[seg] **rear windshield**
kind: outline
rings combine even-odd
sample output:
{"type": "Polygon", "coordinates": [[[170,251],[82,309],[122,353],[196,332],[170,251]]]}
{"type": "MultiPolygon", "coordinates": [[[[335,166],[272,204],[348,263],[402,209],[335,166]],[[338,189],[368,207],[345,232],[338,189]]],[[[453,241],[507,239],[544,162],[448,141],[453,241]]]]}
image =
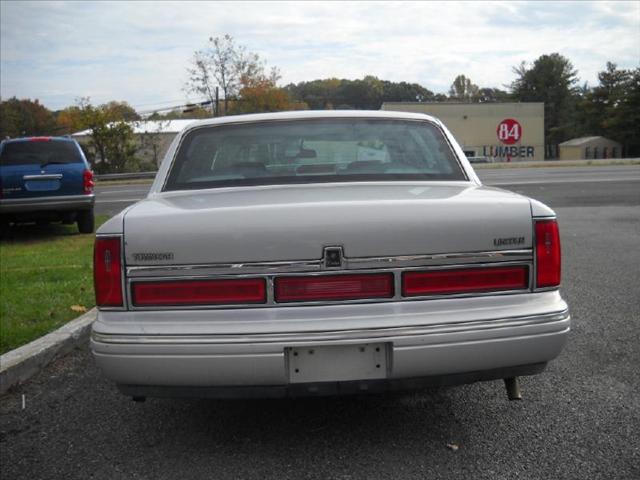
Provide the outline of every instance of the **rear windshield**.
{"type": "Polygon", "coordinates": [[[43,166],[50,164],[65,164],[82,162],[82,158],[78,149],[74,142],[66,141],[44,140],[46,141],[21,141],[5,143],[0,154],[0,165],[4,166],[11,165],[26,165],[37,164],[43,166]]]}
{"type": "Polygon", "coordinates": [[[452,150],[439,128],[430,122],[366,119],[323,119],[317,120],[277,121],[206,127],[197,129],[186,135],[169,172],[165,190],[195,189],[228,186],[301,183],[395,180],[465,180],[465,176],[452,150]]]}

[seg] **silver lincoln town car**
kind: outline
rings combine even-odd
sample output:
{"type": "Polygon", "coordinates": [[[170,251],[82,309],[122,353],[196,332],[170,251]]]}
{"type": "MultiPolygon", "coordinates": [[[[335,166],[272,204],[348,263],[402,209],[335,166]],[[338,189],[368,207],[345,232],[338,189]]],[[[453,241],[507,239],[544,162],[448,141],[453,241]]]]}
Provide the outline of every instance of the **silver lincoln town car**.
{"type": "Polygon", "coordinates": [[[561,264],[559,230],[554,212],[542,203],[511,192],[482,185],[453,136],[439,120],[422,114],[373,111],[312,111],[236,116],[195,122],[174,138],[147,197],[106,222],[97,232],[94,259],[95,291],[99,313],[92,330],[91,347],[98,365],[124,394],[143,401],[147,396],[264,397],[358,393],[504,379],[510,399],[520,398],[517,376],[537,374],[561,352],[570,330],[569,310],[559,293],[561,264]]]}

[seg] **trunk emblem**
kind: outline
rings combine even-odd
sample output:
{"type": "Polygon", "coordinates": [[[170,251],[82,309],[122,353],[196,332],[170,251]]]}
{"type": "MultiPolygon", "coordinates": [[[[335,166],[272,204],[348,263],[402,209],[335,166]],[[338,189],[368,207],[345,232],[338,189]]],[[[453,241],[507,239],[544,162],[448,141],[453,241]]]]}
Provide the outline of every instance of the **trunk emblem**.
{"type": "Polygon", "coordinates": [[[519,237],[499,238],[494,238],[493,242],[496,247],[507,245],[521,245],[525,243],[525,239],[524,235],[519,237]]]}
{"type": "Polygon", "coordinates": [[[340,246],[334,246],[332,247],[325,247],[324,250],[323,261],[323,265],[325,269],[337,269],[342,268],[343,264],[343,248],[340,246]]]}
{"type": "Polygon", "coordinates": [[[154,253],[145,252],[141,253],[133,253],[133,257],[134,261],[142,262],[143,261],[170,261],[174,259],[174,255],[172,252],[160,253],[154,253]]]}

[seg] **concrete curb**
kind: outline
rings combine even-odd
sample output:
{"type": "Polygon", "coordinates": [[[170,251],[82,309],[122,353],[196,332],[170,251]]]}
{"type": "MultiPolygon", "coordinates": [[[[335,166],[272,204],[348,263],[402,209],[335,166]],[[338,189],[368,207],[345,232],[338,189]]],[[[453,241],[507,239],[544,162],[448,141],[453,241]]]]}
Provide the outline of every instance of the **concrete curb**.
{"type": "Polygon", "coordinates": [[[55,359],[70,351],[77,346],[85,342],[90,331],[91,326],[97,315],[97,310],[94,308],[85,314],[73,320],[54,331],[23,346],[8,352],[0,356],[0,395],[4,394],[10,388],[24,382],[37,373],[55,359]]]}

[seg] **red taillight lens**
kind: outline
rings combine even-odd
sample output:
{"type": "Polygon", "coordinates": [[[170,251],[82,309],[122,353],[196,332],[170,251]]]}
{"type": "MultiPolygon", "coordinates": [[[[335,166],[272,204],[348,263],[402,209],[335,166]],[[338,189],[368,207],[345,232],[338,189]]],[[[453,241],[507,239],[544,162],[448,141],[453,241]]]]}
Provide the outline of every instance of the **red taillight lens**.
{"type": "Polygon", "coordinates": [[[99,307],[106,307],[123,306],[122,282],[121,243],[120,237],[107,237],[103,238],[96,238],[94,249],[94,283],[96,298],[96,305],[99,307]]]}
{"type": "Polygon", "coordinates": [[[539,220],[535,222],[536,248],[536,288],[560,286],[561,277],[561,251],[559,231],[558,225],[556,220],[539,220]]]}
{"type": "Polygon", "coordinates": [[[46,137],[43,136],[39,137],[33,137],[29,138],[29,141],[34,142],[42,142],[51,141],[51,139],[50,137],[46,137]]]}
{"type": "Polygon", "coordinates": [[[280,277],[275,280],[275,301],[280,302],[319,301],[333,301],[378,298],[390,298],[394,295],[393,282],[393,274],[379,274],[337,275],[330,275],[295,277],[280,277]]]}
{"type": "Polygon", "coordinates": [[[403,296],[409,297],[416,296],[447,294],[456,294],[480,292],[526,289],[528,285],[528,266],[517,266],[513,267],[499,267],[429,271],[404,272],[402,280],[403,296]]]}
{"type": "Polygon", "coordinates": [[[95,185],[93,172],[90,170],[85,170],[83,173],[83,184],[84,194],[89,194],[93,193],[93,189],[95,185]]]}
{"type": "Polygon", "coordinates": [[[266,287],[264,279],[256,278],[253,279],[211,280],[191,281],[135,282],[132,286],[132,301],[135,306],[169,306],[192,305],[216,305],[266,303],[266,287]]]}

